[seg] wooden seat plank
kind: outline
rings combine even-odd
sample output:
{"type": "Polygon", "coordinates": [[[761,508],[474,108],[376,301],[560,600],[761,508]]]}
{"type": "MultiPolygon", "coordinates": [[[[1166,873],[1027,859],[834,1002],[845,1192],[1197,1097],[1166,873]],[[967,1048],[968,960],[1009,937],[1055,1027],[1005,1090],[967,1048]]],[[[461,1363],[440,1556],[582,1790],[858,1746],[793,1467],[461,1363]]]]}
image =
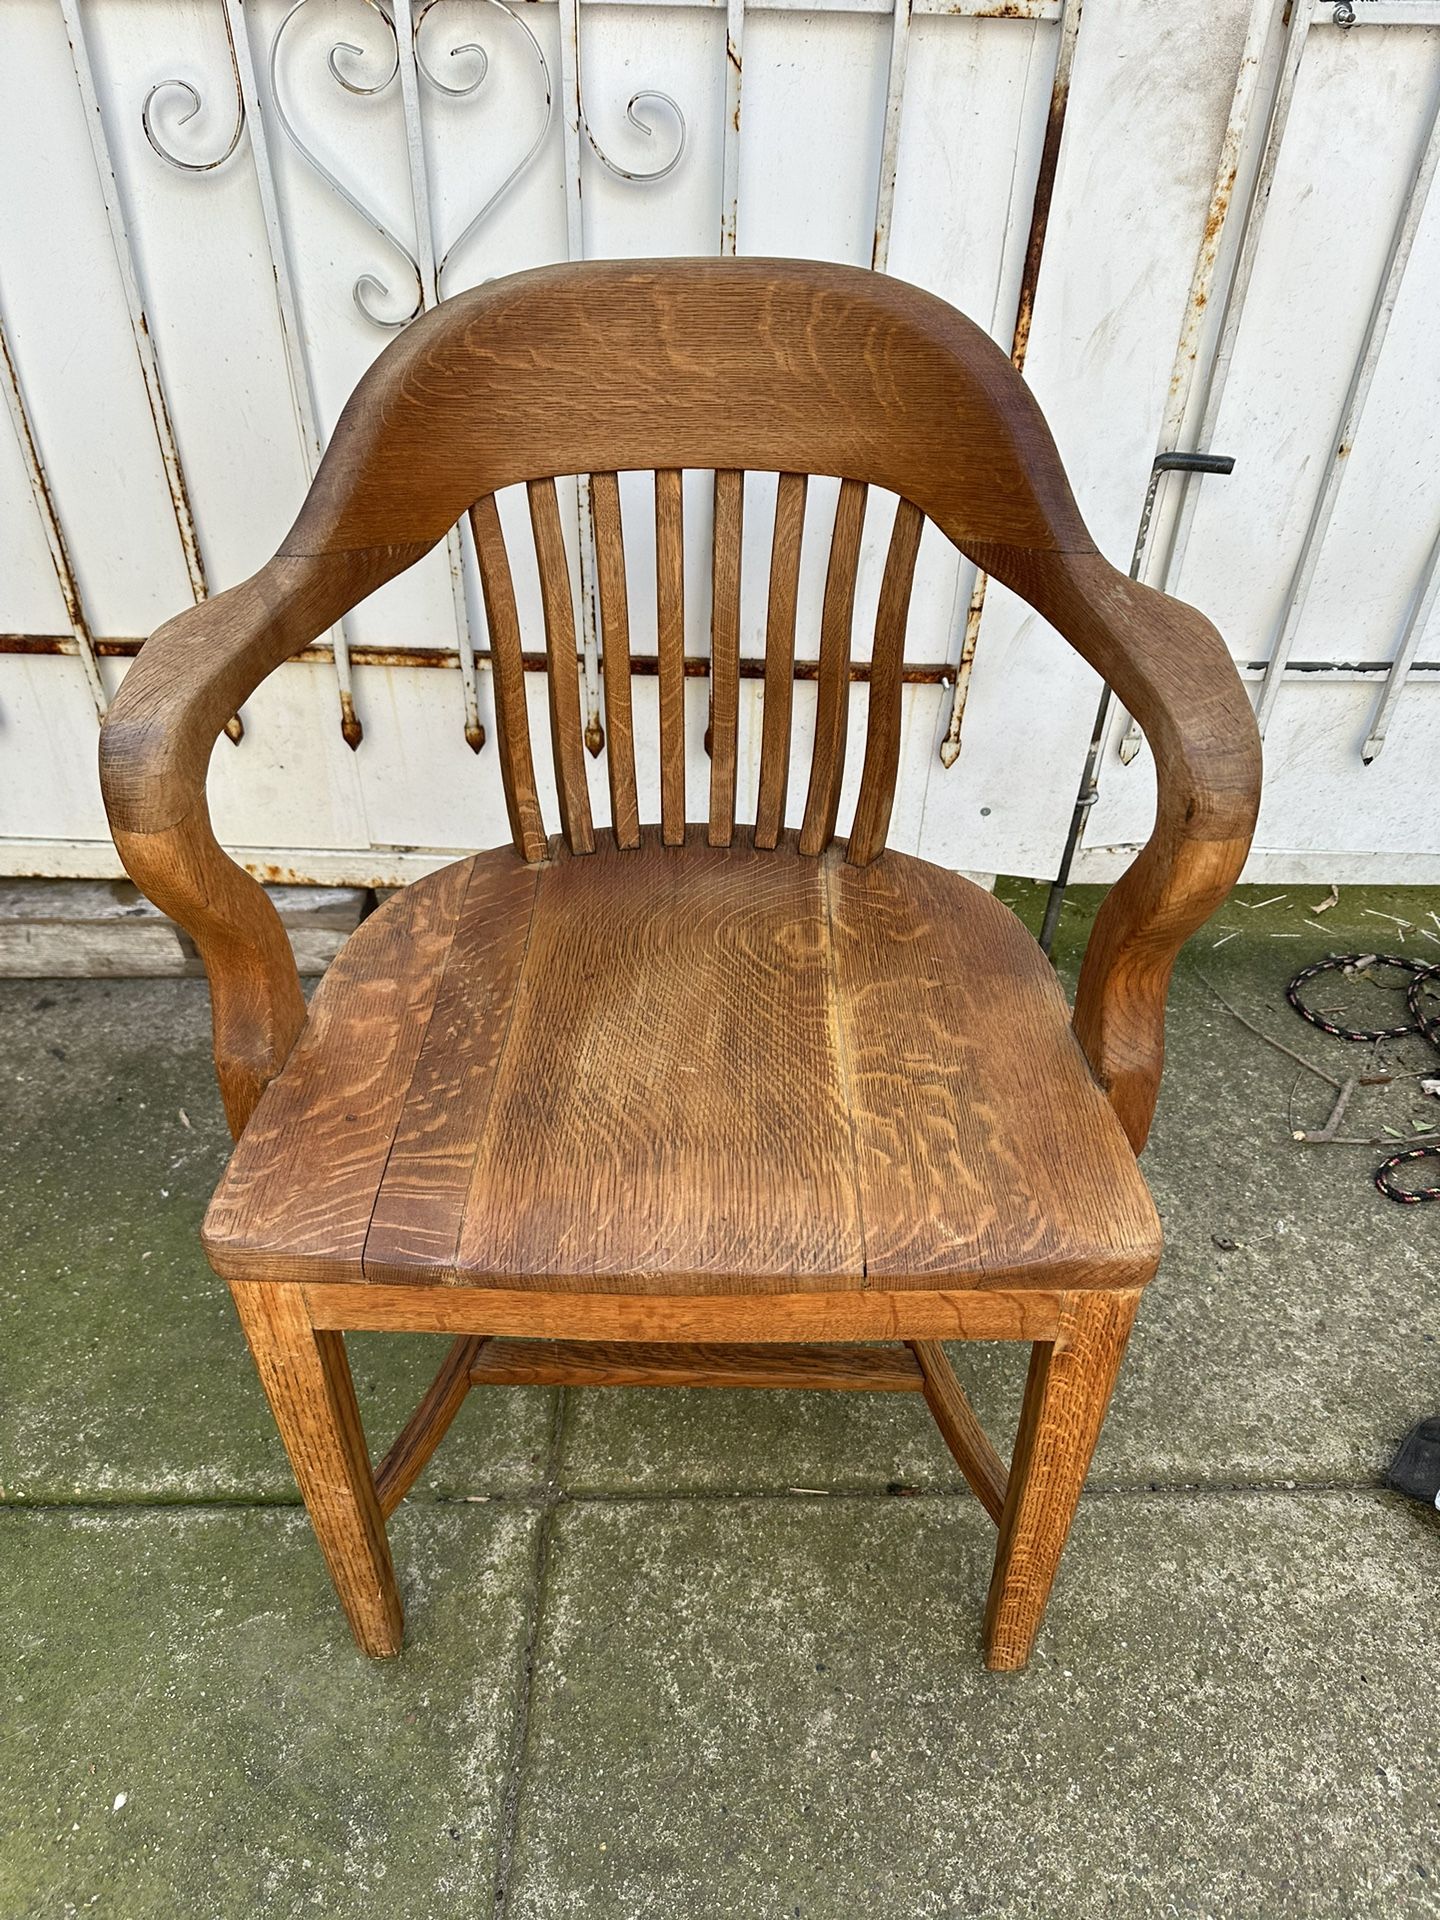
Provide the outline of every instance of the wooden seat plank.
{"type": "Polygon", "coordinates": [[[871,1285],[922,1286],[959,1271],[994,1276],[1066,1268],[1068,1285],[1135,1285],[1152,1271],[1161,1240],[1155,1211],[1118,1119],[1091,1075],[1071,1029],[1064,994],[1044,954],[1000,901],[962,876],[893,854],[862,869],[827,857],[836,993],[871,1285]]]}
{"type": "Polygon", "coordinates": [[[359,931],[318,993],[309,1026],[239,1146],[206,1229],[212,1258],[230,1274],[644,1293],[779,1292],[972,1286],[1136,1286],[1152,1272],[1160,1243],[1153,1209],[1119,1123],[1085,1065],[1052,971],[1014,915],[964,878],[894,853],[866,868],[745,847],[709,848],[696,828],[683,849],[666,849],[652,829],[633,853],[602,839],[596,856],[524,867],[508,851],[480,856],[416,884],[359,931]],[[381,1089],[362,1153],[351,1146],[357,1093],[381,1089]],[[402,1016],[377,1017],[407,967],[417,973],[402,1016]],[[320,1230],[333,1204],[348,1225],[337,1241],[320,1230]]]}

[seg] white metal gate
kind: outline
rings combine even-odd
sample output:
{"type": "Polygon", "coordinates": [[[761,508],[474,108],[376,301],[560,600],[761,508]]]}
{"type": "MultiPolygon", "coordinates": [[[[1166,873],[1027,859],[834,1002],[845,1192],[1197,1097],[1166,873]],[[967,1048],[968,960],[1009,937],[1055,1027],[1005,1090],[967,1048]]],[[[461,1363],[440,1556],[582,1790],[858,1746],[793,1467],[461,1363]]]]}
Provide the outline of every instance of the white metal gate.
{"type": "MultiPolygon", "coordinates": [[[[1292,880],[1440,880],[1440,617],[1439,194],[1431,194],[1440,89],[1439,0],[916,0],[12,0],[0,5],[0,317],[14,434],[0,437],[0,872],[112,874],[94,767],[97,717],[142,636],[184,604],[250,573],[278,545],[345,396],[392,331],[422,307],[488,277],[557,258],[734,251],[828,257],[886,268],[946,296],[1014,349],[1046,410],[1094,534],[1113,559],[1130,558],[1158,454],[1197,449],[1235,457],[1229,477],[1160,475],[1139,569],[1210,612],[1253,682],[1267,741],[1267,792],[1251,875],[1292,880]]],[[[257,693],[213,763],[216,830],[258,873],[383,884],[506,837],[474,558],[457,536],[257,693]]],[[[912,614],[896,844],[968,870],[1053,873],[1066,835],[1096,703],[1096,679],[1026,607],[926,540],[912,614]]],[[[1146,834],[1153,787],[1149,759],[1114,714],[1075,874],[1108,878],[1146,834]]],[[[598,728],[600,693],[583,499],[571,492],[570,525],[591,712],[598,728]]],[[[697,566],[689,651],[704,653],[708,488],[697,475],[686,515],[697,566]]],[[[758,681],[742,711],[741,798],[758,739],[758,681]]],[[[691,714],[695,790],[703,785],[703,712],[691,714]]],[[[759,595],[742,644],[760,654],[759,595]]],[[[608,817],[601,762],[591,804],[608,817]]]]}

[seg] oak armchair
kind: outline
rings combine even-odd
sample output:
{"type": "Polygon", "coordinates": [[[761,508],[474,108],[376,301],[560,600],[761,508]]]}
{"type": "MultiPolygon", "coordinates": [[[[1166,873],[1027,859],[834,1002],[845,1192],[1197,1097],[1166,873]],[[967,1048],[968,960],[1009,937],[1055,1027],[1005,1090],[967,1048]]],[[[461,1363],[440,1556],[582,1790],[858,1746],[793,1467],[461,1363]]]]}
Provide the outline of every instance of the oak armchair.
{"type": "Polygon", "coordinates": [[[1013,1669],[1027,1660],[1161,1232],[1138,1166],[1161,1076],[1166,989],[1177,949],[1225,897],[1246,858],[1260,787],[1257,730],[1227,649],[1205,618],[1113,569],[1088,538],[1040,411],[1000,350],[950,307],[909,285],[850,268],[783,261],[672,260],[563,266],[517,275],[448,301],[393,342],[355,391],[290,536],[258,575],[162,627],[129,671],[102,733],[102,782],[114,835],[129,874],[192,935],[211,981],[217,1071],[236,1148],[203,1227],[206,1253],[231,1290],[342,1604],[366,1653],[398,1651],[402,1616],[384,1525],[475,1382],[689,1383],[918,1390],[1000,1533],[984,1628],[988,1664],[1013,1669]],[[264,893],[215,843],[204,783],[215,736],[263,678],[470,514],[490,627],[497,743],[514,846],[459,861],[397,894],[352,936],[306,1011],[285,936],[264,893]],[[1105,901],[1085,956],[1073,1017],[1042,954],[1006,908],[959,876],[884,849],[899,760],[901,675],[911,577],[924,520],[1036,607],[1116,689],[1154,748],[1159,799],[1153,837],[1105,901]],[[683,469],[714,470],[709,820],[685,821],[683,469]],[[594,827],[582,745],[574,607],[554,478],[592,478],[612,826],[594,827]],[[741,563],[745,471],[779,474],[771,554],[755,823],[736,826],[741,563]],[[345,1358],[345,1329],[447,1330],[456,1341],[424,1403],[373,1471],[345,1358]],[[637,781],[625,540],[617,474],[655,473],[659,808],[637,781]],[[787,825],[798,571],[808,474],[840,479],[821,621],[814,744],[802,817],[787,825]],[[526,716],[522,636],[496,491],[525,485],[541,588],[558,835],[547,834],[526,716]],[[834,841],[847,745],[856,569],[867,486],[898,496],[875,622],[859,797],[845,848],[834,841]],[[974,1337],[1030,1340],[1033,1358],[1008,1471],[977,1422],[939,1343],[974,1337]],[[1044,1104],[1044,1137],[1020,1122],[1044,1104]]]}

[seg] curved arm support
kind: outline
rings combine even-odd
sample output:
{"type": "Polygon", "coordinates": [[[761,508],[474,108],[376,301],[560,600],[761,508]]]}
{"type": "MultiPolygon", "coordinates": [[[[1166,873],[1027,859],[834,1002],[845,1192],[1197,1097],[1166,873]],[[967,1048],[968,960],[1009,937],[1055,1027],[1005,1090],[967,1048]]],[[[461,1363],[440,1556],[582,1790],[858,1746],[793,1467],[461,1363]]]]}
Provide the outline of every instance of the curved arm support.
{"type": "Polygon", "coordinates": [[[1180,947],[1227,896],[1245,863],[1258,811],[1261,773],[1260,740],[1248,696],[1220,634],[1196,609],[1129,579],[1097,554],[1023,552],[1006,548],[973,557],[1034,605],[1109,682],[1139,723],[1154,753],[1157,781],[1157,814],[1151,838],[1103,902],[1084,956],[1072,1019],[1077,1037],[1138,1154],[1149,1134],[1163,1065],[1165,1007],[1169,981],[1180,947]]]}
{"type": "Polygon", "coordinates": [[[308,558],[279,556],[248,581],[188,610],[156,632],[133,663],[103,725],[100,748],[101,785],[114,838],[127,871],[143,893],[187,930],[201,955],[210,984],[216,1068],[231,1132],[238,1138],[265,1086],[282,1065],[304,1021],[304,1004],[289,942],[264,889],[224,854],[212,834],[204,783],[212,747],[226,721],[274,668],[309,644],[366,594],[415,559],[423,549],[408,547],[308,558]]]}

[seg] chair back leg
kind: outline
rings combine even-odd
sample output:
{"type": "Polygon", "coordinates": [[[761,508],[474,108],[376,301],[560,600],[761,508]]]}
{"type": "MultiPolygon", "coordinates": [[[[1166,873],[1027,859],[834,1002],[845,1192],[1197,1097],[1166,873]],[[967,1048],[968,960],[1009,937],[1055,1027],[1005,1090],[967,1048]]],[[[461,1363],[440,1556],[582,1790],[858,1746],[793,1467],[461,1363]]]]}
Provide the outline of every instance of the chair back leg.
{"type": "Polygon", "coordinates": [[[1103,1421],[1140,1296],[1138,1292],[1097,1291],[1070,1293],[1062,1297],[1060,1326],[1055,1341],[1034,1343],[1010,1471],[985,1619],[986,1664],[995,1671],[1023,1669],[1031,1652],[1103,1421]]]}
{"type": "Polygon", "coordinates": [[[299,1288],[271,1282],[231,1283],[231,1292],[328,1569],[359,1646],[367,1655],[382,1656],[399,1653],[402,1636],[402,1609],[342,1334],[313,1327],[299,1288]]]}

